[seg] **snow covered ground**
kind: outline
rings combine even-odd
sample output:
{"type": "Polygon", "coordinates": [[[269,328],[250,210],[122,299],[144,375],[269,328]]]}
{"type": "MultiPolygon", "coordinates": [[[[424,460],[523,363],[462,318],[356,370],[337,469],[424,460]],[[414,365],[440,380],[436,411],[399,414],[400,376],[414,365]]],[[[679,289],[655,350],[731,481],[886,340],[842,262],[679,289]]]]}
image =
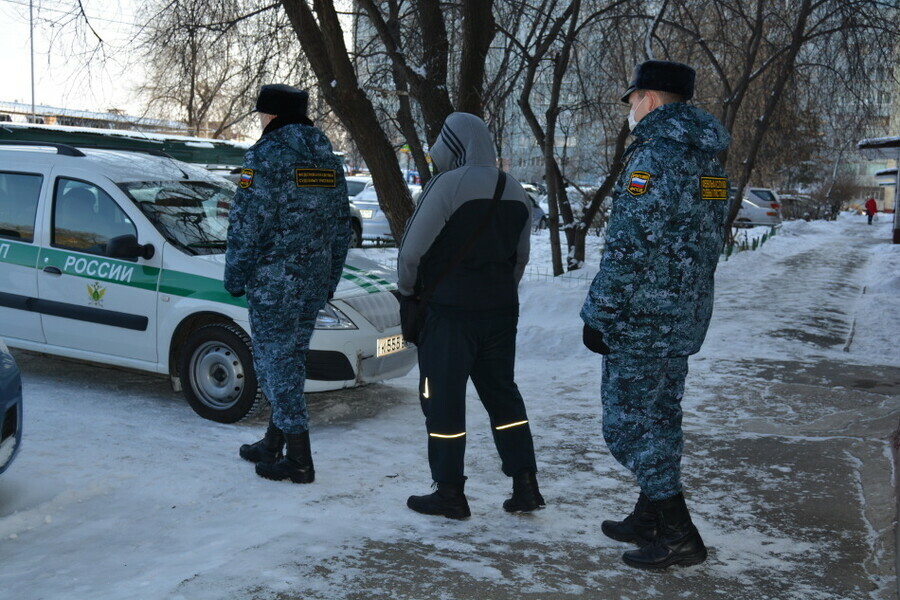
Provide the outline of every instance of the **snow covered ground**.
{"type": "MultiPolygon", "coordinates": [[[[547,509],[528,516],[507,515],[500,506],[510,486],[501,473],[484,412],[471,389],[467,467],[471,519],[461,522],[415,515],[404,506],[407,495],[429,491],[424,425],[416,394],[417,375],[362,389],[310,396],[317,479],[312,486],[263,481],[237,455],[237,447],[262,435],[264,419],[227,427],[199,419],[165,381],[148,376],[17,352],[25,387],[25,433],[20,458],[0,480],[0,599],[320,599],[609,598],[896,599],[893,531],[895,516],[887,435],[900,417],[900,358],[896,319],[900,306],[900,246],[889,245],[890,223],[865,224],[865,217],[846,215],[836,222],[790,222],[758,251],[735,255],[718,270],[716,311],[704,351],[692,359],[685,404],[686,450],[685,479],[695,519],[712,553],[706,564],[661,575],[632,571],[618,557],[627,547],[601,535],[600,520],[624,516],[637,494],[628,475],[607,452],[600,432],[599,359],[581,346],[580,305],[599,258],[599,240],[591,239],[586,268],[562,281],[550,279],[547,232],[534,236],[532,267],[522,286],[517,378],[529,409],[547,509]]],[[[367,255],[390,263],[396,250],[368,248],[367,255]]]]}

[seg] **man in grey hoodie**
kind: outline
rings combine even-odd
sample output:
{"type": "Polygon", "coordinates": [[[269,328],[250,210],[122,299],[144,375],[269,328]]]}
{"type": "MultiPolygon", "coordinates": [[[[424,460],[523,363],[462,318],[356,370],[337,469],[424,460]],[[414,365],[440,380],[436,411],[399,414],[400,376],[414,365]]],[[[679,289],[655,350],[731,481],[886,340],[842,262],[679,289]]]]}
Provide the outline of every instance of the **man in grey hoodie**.
{"type": "Polygon", "coordinates": [[[621,100],[631,105],[630,123],[634,140],[625,153],[625,167],[615,190],[604,255],[581,312],[586,347],[603,355],[601,392],[604,437],[613,456],[633,473],[642,491],[633,512],[622,521],[603,521],[601,530],[611,538],[641,546],[622,555],[628,566],[659,570],[673,564],[695,564],[704,561],[708,553],[686,507],[679,473],[683,441],[681,404],[690,355],[700,351],[712,314],[714,274],[724,243],[724,221],[728,205],[728,181],[717,155],[729,145],[730,135],[713,116],[685,102],[693,96],[695,72],[685,64],[663,61],[648,61],[635,68],[634,80],[621,100]]]}
{"type": "Polygon", "coordinates": [[[440,172],[426,185],[401,243],[398,261],[401,312],[422,311],[422,327],[418,337],[421,405],[426,418],[429,464],[437,490],[429,495],[409,497],[407,506],[416,512],[462,519],[471,515],[464,492],[465,412],[466,385],[470,376],[488,413],[503,472],[513,478],[513,495],[502,504],[508,512],[532,511],[545,505],[537,484],[533,443],[523,400],[514,381],[515,346],[518,316],[518,285],[530,255],[531,206],[520,184],[497,169],[494,147],[487,125],[479,118],[466,112],[450,114],[430,154],[440,172]],[[427,297],[420,307],[414,300],[424,293],[427,297]]]}

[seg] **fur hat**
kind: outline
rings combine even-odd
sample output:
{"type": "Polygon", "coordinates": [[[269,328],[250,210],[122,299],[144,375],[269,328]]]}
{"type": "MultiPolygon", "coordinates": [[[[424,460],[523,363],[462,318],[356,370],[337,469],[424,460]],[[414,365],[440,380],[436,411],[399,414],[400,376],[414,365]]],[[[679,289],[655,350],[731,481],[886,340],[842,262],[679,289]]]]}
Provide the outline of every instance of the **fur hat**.
{"type": "Polygon", "coordinates": [[[257,100],[255,111],[280,116],[288,115],[299,116],[306,116],[308,101],[308,93],[288,85],[280,84],[271,84],[261,86],[257,100]]]}
{"type": "Polygon", "coordinates": [[[680,95],[686,100],[693,97],[696,72],[692,67],[682,63],[668,61],[650,60],[635,66],[630,86],[620,100],[626,104],[631,93],[637,90],[651,90],[668,92],[680,95]]]}

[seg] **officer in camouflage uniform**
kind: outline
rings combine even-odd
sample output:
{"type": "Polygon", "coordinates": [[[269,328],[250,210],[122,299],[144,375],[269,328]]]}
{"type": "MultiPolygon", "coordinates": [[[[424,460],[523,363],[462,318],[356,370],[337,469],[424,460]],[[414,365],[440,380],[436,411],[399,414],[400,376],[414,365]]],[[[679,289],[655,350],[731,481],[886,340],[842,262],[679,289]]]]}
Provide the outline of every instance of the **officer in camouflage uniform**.
{"type": "Polygon", "coordinates": [[[603,533],[614,539],[638,544],[641,548],[624,554],[625,563],[638,568],[661,569],[673,564],[695,564],[705,560],[707,552],[685,506],[680,475],[680,462],[683,443],[681,403],[690,355],[699,351],[706,334],[713,307],[714,271],[723,248],[728,189],[726,174],[716,156],[729,145],[730,135],[713,116],[685,102],[693,96],[695,72],[687,65],[664,61],[648,61],[636,67],[632,83],[622,100],[632,106],[629,118],[634,140],[625,153],[625,167],[616,186],[604,255],[581,312],[585,346],[603,356],[601,389],[604,437],[613,456],[633,473],[642,491],[632,514],[622,521],[603,521],[603,533]]]}
{"type": "Polygon", "coordinates": [[[270,479],[307,483],[314,481],[305,395],[306,359],[318,312],[334,294],[340,280],[350,241],[350,215],[342,164],[334,154],[329,139],[306,116],[308,93],[285,85],[263,85],[256,104],[264,130],[261,138],[246,154],[239,184],[230,213],[224,286],[233,296],[247,295],[253,345],[254,365],[259,383],[271,406],[271,418],[265,437],[257,443],[240,447],[240,456],[256,464],[256,473],[270,479]]]}

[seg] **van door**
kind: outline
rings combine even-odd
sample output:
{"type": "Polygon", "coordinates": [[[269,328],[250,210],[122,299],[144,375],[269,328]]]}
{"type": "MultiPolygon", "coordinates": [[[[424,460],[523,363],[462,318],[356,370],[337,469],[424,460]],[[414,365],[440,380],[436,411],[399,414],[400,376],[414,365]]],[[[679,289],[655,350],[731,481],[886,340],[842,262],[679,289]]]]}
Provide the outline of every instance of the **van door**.
{"type": "Polygon", "coordinates": [[[39,247],[35,234],[35,225],[41,190],[46,177],[42,173],[0,171],[0,336],[12,342],[16,339],[38,342],[44,342],[40,314],[33,309],[38,296],[37,270],[39,247]]]}
{"type": "Polygon", "coordinates": [[[160,252],[148,261],[141,258],[132,260],[116,259],[107,256],[107,243],[115,237],[133,234],[141,244],[145,242],[134,221],[112,197],[119,191],[109,192],[96,184],[72,178],[56,177],[51,208],[49,248],[42,248],[39,262],[38,287],[43,326],[48,344],[131,359],[157,362],[156,331],[156,297],[160,268],[160,252]]]}

